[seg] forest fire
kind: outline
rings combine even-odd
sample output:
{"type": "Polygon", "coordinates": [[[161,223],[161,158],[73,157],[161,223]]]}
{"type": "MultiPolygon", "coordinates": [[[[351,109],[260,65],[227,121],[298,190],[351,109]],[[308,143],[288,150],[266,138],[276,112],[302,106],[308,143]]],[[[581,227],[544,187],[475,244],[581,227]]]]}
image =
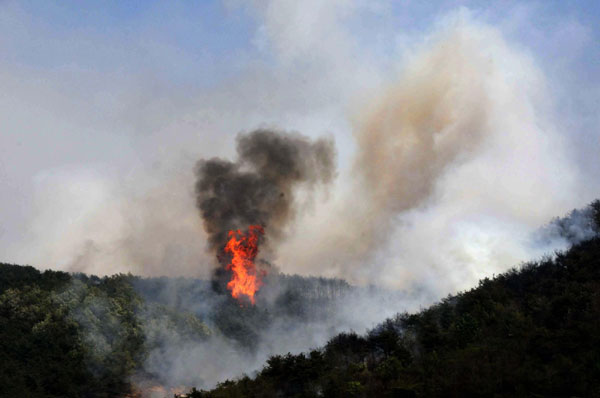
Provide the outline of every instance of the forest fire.
{"type": "Polygon", "coordinates": [[[265,272],[259,272],[254,264],[254,260],[258,253],[258,245],[260,237],[264,234],[264,230],[262,226],[258,225],[251,225],[245,235],[239,230],[229,230],[229,240],[224,248],[225,253],[232,255],[231,262],[227,265],[226,269],[232,271],[232,276],[227,285],[227,289],[231,291],[231,296],[241,301],[242,296],[246,296],[254,306],[255,302],[255,294],[260,288],[262,284],[261,278],[265,272]]]}

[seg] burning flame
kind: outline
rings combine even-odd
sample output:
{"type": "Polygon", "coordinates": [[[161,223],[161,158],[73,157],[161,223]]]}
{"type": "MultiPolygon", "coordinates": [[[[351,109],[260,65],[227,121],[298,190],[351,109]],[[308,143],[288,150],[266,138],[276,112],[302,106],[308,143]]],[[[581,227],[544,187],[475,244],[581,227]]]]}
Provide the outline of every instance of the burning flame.
{"type": "Polygon", "coordinates": [[[224,248],[224,252],[232,255],[231,263],[225,269],[233,271],[232,278],[227,285],[227,289],[231,290],[232,297],[239,300],[242,295],[247,296],[252,304],[255,304],[255,294],[259,289],[262,284],[261,275],[255,268],[254,260],[258,252],[258,242],[260,235],[264,235],[264,230],[262,226],[258,225],[251,225],[247,234],[243,234],[239,229],[237,231],[229,230],[229,240],[224,248]]]}

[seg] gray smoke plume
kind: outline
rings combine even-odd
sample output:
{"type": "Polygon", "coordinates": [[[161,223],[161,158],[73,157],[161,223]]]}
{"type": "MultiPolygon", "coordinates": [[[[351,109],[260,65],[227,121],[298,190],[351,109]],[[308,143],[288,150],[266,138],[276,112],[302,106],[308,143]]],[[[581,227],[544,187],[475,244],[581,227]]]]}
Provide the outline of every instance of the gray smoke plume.
{"type": "Polygon", "coordinates": [[[553,250],[565,249],[572,245],[578,244],[594,237],[600,232],[599,227],[595,219],[596,214],[600,214],[597,210],[599,202],[595,202],[582,209],[574,209],[568,215],[559,218],[555,218],[547,225],[539,229],[534,235],[535,244],[548,247],[549,251],[553,250]]]}
{"type": "Polygon", "coordinates": [[[197,183],[196,181],[197,206],[201,213],[211,249],[220,249],[226,239],[228,231],[234,229],[246,229],[249,225],[258,224],[265,227],[268,238],[280,237],[286,224],[294,215],[294,187],[302,185],[310,189],[318,183],[326,183],[332,180],[335,170],[335,154],[333,141],[328,139],[319,139],[313,142],[299,134],[263,129],[259,129],[246,134],[240,134],[237,138],[237,148],[238,160],[234,162],[217,158],[199,161],[196,167],[197,183]]]}

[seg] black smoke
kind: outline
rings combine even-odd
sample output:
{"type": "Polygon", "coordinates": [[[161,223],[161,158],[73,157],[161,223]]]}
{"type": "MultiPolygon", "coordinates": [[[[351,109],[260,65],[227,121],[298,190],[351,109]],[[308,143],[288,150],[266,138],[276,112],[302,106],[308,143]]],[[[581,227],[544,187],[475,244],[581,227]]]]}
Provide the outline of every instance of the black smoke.
{"type": "Polygon", "coordinates": [[[295,216],[294,188],[301,185],[309,189],[320,183],[328,183],[335,175],[335,153],[333,141],[329,139],[320,139],[313,141],[299,134],[266,129],[259,129],[246,134],[238,134],[236,141],[236,147],[238,158],[235,162],[218,158],[198,161],[195,169],[197,180],[195,187],[197,206],[203,219],[204,227],[208,234],[210,248],[219,251],[226,242],[228,231],[234,229],[246,230],[249,225],[258,224],[266,228],[266,236],[270,239],[280,237],[286,224],[295,216]]]}

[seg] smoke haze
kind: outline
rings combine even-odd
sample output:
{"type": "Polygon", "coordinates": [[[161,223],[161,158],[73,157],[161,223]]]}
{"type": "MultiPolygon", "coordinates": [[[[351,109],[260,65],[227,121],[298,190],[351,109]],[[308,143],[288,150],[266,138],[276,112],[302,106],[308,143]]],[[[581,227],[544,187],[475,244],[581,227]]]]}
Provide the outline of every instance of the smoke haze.
{"type": "MultiPolygon", "coordinates": [[[[2,248],[9,261],[100,274],[129,271],[143,275],[177,274],[208,277],[215,255],[204,251],[209,238],[197,213],[194,168],[198,159],[235,158],[235,133],[253,128],[294,130],[313,138],[327,133],[335,137],[338,174],[327,195],[312,192],[313,206],[291,206],[284,239],[279,240],[272,256],[281,271],[342,277],[356,283],[382,283],[389,286],[427,285],[440,296],[547,250],[531,243],[531,234],[552,217],[588,203],[598,194],[597,173],[597,129],[593,118],[581,118],[576,111],[588,105],[596,80],[586,79],[587,90],[570,90],[580,82],[572,69],[581,66],[596,41],[584,19],[566,21],[540,6],[510,7],[498,18],[490,16],[497,10],[473,6],[472,10],[444,8],[434,12],[424,4],[405,11],[344,1],[328,4],[271,2],[242,6],[234,1],[225,6],[233,15],[243,10],[254,20],[253,53],[239,54],[231,76],[203,68],[191,77],[199,84],[166,85],[164,72],[146,58],[128,64],[118,73],[100,60],[121,59],[140,45],[128,36],[110,45],[86,31],[76,35],[90,41],[74,41],[71,55],[61,52],[75,66],[88,59],[98,68],[56,69],[51,73],[21,67],[11,58],[4,61],[0,78],[12,94],[1,98],[6,130],[20,133],[2,134],[2,176],[7,210],[3,213],[2,248]],[[551,37],[542,43],[527,35],[537,14],[554,18],[557,34],[537,31],[538,37],[551,37]],[[564,98],[577,98],[578,107],[562,106],[564,98]],[[398,15],[400,25],[388,23],[385,15],[398,15]]],[[[32,34],[46,37],[27,10],[9,2],[4,5],[5,37],[11,48],[27,50],[32,34]]],[[[170,42],[161,47],[145,49],[157,59],[176,56],[170,42]]],[[[170,12],[177,29],[188,29],[186,14],[170,12]]],[[[165,19],[150,16],[139,24],[150,27],[165,19]]],[[[305,188],[298,189],[295,200],[302,202],[305,188]]],[[[282,232],[275,221],[272,239],[282,232]]],[[[56,47],[45,41],[48,52],[56,47]]]]}
{"type": "Polygon", "coordinates": [[[338,191],[340,195],[330,201],[299,227],[297,236],[305,236],[308,231],[317,231],[310,243],[297,240],[287,242],[279,261],[282,265],[295,262],[294,270],[316,271],[322,262],[331,264],[327,276],[342,275],[356,282],[372,282],[403,288],[422,281],[434,292],[466,288],[476,280],[504,270],[506,266],[540,256],[553,248],[532,243],[535,231],[552,217],[578,205],[583,186],[550,117],[543,75],[528,55],[509,46],[497,29],[474,22],[468,13],[458,13],[440,21],[437,30],[412,51],[396,83],[375,92],[354,119],[357,150],[350,174],[351,182],[338,191]],[[293,258],[285,253],[302,253],[293,258]]]}

